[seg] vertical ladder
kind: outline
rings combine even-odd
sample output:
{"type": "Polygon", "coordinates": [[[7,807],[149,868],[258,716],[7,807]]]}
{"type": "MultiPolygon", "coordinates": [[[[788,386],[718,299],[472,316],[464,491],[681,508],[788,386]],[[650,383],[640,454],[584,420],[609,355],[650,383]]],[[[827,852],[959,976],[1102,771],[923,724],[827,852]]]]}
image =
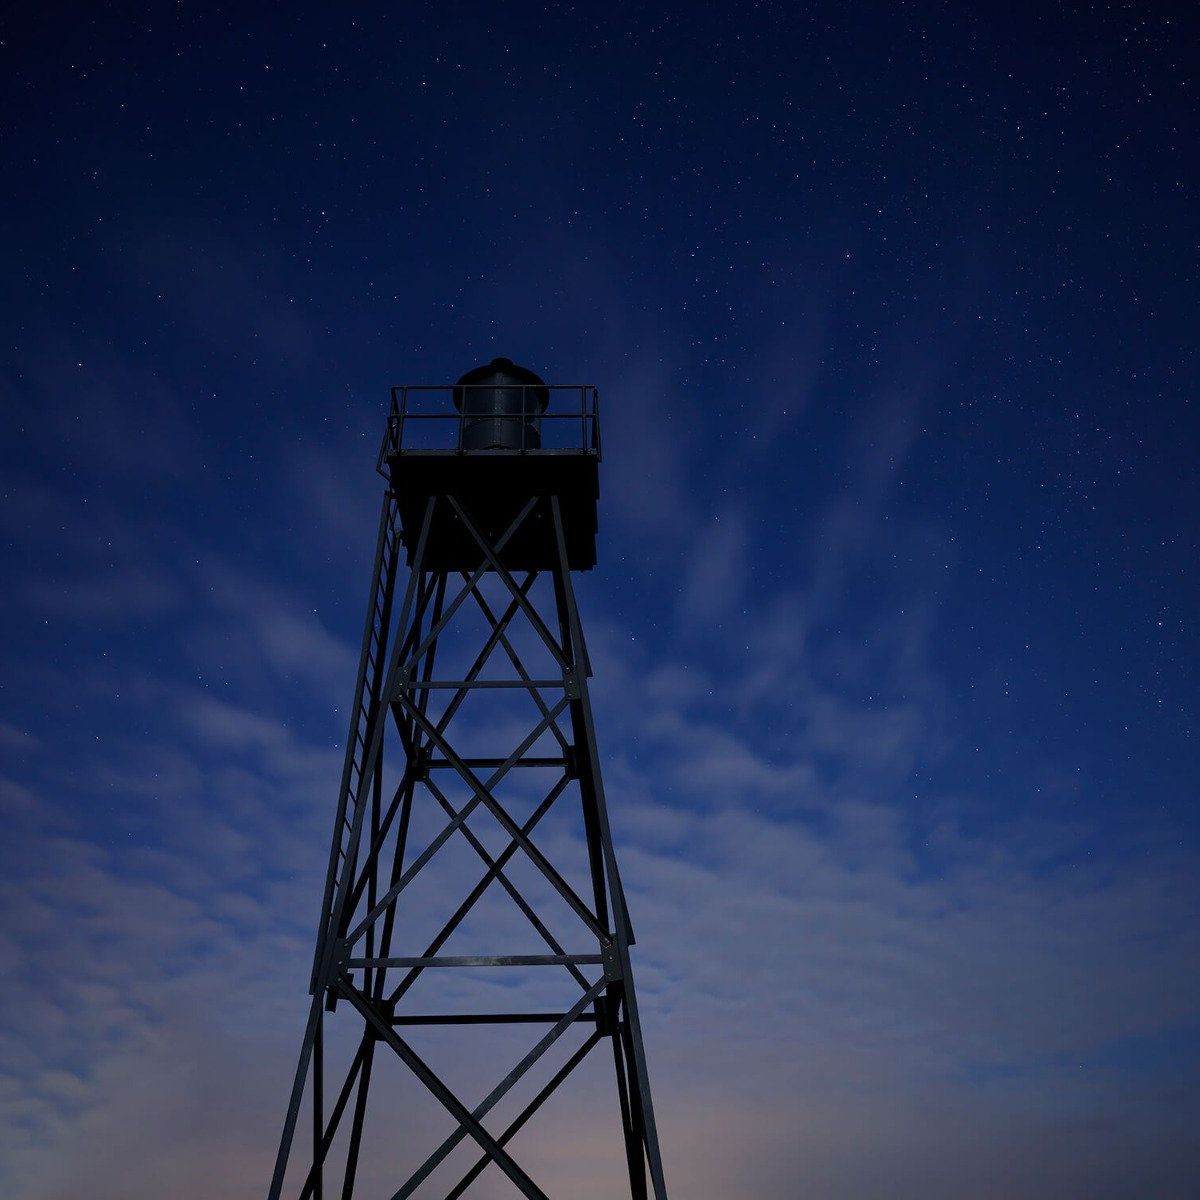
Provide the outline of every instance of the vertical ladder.
{"type": "Polygon", "coordinates": [[[364,757],[371,738],[372,724],[378,715],[392,604],[401,542],[397,503],[389,491],[383,498],[371,590],[369,598],[335,822],[317,935],[317,941],[310,983],[310,994],[316,990],[319,970],[329,937],[337,937],[337,931],[332,929],[337,881],[346,868],[348,835],[353,827],[357,805],[366,802],[368,793],[363,780],[364,757]]]}

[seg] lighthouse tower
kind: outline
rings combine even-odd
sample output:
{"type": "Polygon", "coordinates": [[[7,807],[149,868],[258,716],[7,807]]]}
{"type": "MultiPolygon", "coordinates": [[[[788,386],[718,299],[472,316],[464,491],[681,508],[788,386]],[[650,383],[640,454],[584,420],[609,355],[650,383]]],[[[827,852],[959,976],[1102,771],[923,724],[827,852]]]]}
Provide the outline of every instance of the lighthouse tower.
{"type": "MultiPolygon", "coordinates": [[[[268,1200],[362,1196],[372,1142],[381,1143],[388,1172],[427,1128],[412,1105],[434,1108],[443,1132],[385,1180],[381,1197],[484,1195],[500,1173],[525,1197],[552,1200],[521,1164],[522,1151],[537,1148],[539,1122],[561,1114],[582,1074],[590,1081],[586,1120],[608,1127],[630,1200],[667,1200],[630,959],[633,936],[613,845],[588,687],[591,669],[571,575],[595,566],[600,433],[597,389],[587,385],[548,385],[529,370],[500,357],[447,385],[396,386],[377,467],[386,484],[310,984],[311,1004],[268,1200]],[[383,1059],[401,1066],[417,1100],[376,1112],[383,1059]],[[466,1059],[494,1082],[469,1095],[449,1073],[466,1059]],[[603,1104],[595,1096],[599,1073],[576,1070],[604,1049],[611,1060],[603,1104]]],[[[555,1200],[576,1200],[560,1183],[555,1200]]],[[[373,1197],[381,1169],[371,1168],[373,1197]]]]}

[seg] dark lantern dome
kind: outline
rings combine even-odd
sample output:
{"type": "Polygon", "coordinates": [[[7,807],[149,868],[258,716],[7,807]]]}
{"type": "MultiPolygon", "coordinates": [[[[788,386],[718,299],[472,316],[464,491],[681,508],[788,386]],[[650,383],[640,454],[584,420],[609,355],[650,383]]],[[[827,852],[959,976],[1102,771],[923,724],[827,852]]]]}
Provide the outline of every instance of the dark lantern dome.
{"type": "Polygon", "coordinates": [[[466,373],[457,381],[453,391],[453,403],[464,419],[461,425],[460,449],[465,450],[482,450],[491,449],[524,450],[541,448],[540,417],[548,405],[549,393],[544,381],[535,373],[503,357],[499,357],[466,373]]]}

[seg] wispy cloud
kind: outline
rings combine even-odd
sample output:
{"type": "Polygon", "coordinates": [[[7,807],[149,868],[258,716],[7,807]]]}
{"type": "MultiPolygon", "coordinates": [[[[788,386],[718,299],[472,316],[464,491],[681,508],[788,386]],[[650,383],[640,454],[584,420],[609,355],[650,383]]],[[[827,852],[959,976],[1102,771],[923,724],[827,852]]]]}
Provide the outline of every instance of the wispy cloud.
{"type": "MultiPolygon", "coordinates": [[[[1200,917],[1194,856],[1150,823],[1123,853],[1104,851],[1089,818],[1033,817],[926,781],[960,736],[938,665],[941,589],[937,575],[893,567],[896,546],[919,555],[924,536],[896,500],[937,374],[913,365],[840,428],[837,479],[792,520],[793,542],[776,536],[754,486],[696,488],[696,477],[751,479],[771,458],[755,444],[703,461],[683,410],[663,415],[669,368],[649,355],[629,354],[618,386],[604,502],[631,560],[612,553],[608,579],[640,579],[662,565],[652,611],[594,579],[582,587],[613,822],[636,930],[638,980],[668,1171],[677,1195],[790,1200],[802,1175],[817,1196],[1096,1196],[1097,1170],[1112,1170],[1112,1197],[1129,1195],[1129,1171],[1183,1197],[1193,1172],[1174,1130],[1193,1061],[1200,917]]],[[[15,620],[56,637],[104,625],[124,662],[67,667],[18,647],[9,678],[46,708],[39,724],[14,703],[0,729],[5,977],[0,1065],[6,1187],[21,1199],[258,1196],[268,1176],[304,1012],[312,932],[327,849],[377,492],[360,484],[374,452],[350,405],[331,445],[291,443],[271,469],[297,503],[269,519],[305,523],[300,558],[281,569],[190,527],[185,534],[99,488],[85,528],[52,487],[11,481],[3,528],[15,545],[69,547],[72,567],[30,554],[8,601],[15,620]]],[[[585,1200],[611,1196],[620,1157],[605,1154],[592,1109],[608,1078],[539,1126],[551,1136],[521,1153],[546,1188],[585,1200]]],[[[412,935],[445,914],[479,866],[457,838],[406,913],[412,935]]],[[[389,1151],[415,1153],[437,1139],[436,1113],[397,1073],[382,1094],[406,1118],[389,1151]]],[[[482,908],[460,937],[474,949],[526,935],[505,911],[482,908]]],[[[490,1060],[446,1039],[430,1047],[468,1095],[490,1060]]],[[[537,836],[558,862],[582,862],[581,834],[562,811],[537,836]]],[[[475,978],[429,982],[439,1002],[484,1003],[496,985],[475,978]]],[[[1054,762],[1015,763],[1005,786],[1018,799],[1056,774],[1054,762]]],[[[477,711],[469,735],[499,737],[519,729],[522,716],[477,711]]],[[[815,418],[798,394],[767,414],[778,430],[815,418]]],[[[822,326],[797,342],[815,379],[822,326]]],[[[442,815],[420,813],[413,838],[432,837],[442,815]]],[[[115,451],[92,464],[101,475],[129,469],[115,451]]],[[[528,980],[511,991],[538,1007],[528,980]]],[[[138,418],[112,409],[114,428],[138,418]]]]}

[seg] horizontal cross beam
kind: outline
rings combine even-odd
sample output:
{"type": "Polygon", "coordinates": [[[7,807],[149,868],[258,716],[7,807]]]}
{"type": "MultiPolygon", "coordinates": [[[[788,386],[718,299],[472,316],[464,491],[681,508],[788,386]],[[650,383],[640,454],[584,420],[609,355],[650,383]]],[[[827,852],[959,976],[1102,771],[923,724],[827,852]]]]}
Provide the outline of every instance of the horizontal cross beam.
{"type": "Polygon", "coordinates": [[[534,689],[563,688],[568,684],[560,677],[556,679],[526,680],[519,679],[457,680],[431,680],[427,681],[416,679],[403,681],[399,686],[403,691],[421,691],[433,689],[461,690],[476,689],[534,689]]]}
{"type": "MultiPolygon", "coordinates": [[[[392,1025],[461,1025],[484,1024],[552,1024],[561,1021],[567,1014],[560,1012],[546,1013],[442,1014],[429,1014],[394,1016],[392,1025]]],[[[573,1017],[574,1022],[596,1022],[597,1014],[586,1012],[573,1017]]]]}
{"type": "Polygon", "coordinates": [[[528,954],[514,955],[442,956],[423,957],[349,958],[345,965],[351,968],[406,967],[426,968],[435,967],[501,967],[583,965],[604,963],[604,957],[599,954],[528,954]]]}
{"type": "MultiPolygon", "coordinates": [[[[545,757],[527,757],[515,761],[510,764],[512,768],[552,768],[565,769],[569,764],[565,758],[545,757]]],[[[470,757],[459,760],[471,769],[491,769],[503,765],[507,760],[497,757],[470,757]]],[[[454,768],[455,764],[447,759],[427,759],[424,765],[430,768],[454,768]]]]}

